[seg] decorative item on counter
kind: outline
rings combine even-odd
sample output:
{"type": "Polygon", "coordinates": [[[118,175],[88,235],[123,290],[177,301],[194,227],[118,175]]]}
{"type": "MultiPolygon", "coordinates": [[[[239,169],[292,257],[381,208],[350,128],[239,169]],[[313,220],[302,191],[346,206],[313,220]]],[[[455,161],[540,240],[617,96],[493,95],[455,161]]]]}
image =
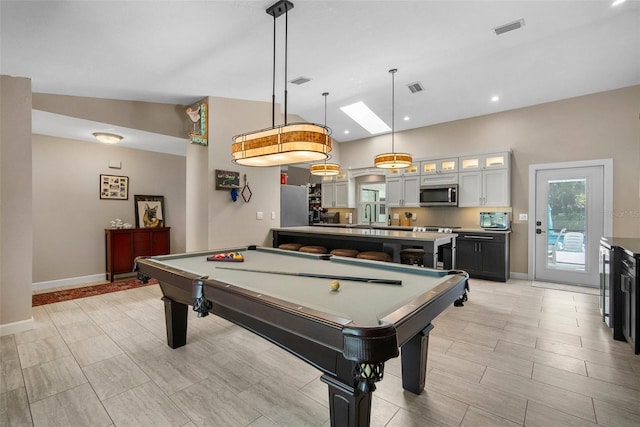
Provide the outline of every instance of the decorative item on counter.
{"type": "MultiPolygon", "coordinates": [[[[119,229],[126,228],[125,225],[126,225],[121,219],[117,218],[117,219],[110,221],[111,230],[112,229],[119,229]]],[[[130,225],[132,224],[127,224],[130,225]]]]}
{"type": "Polygon", "coordinates": [[[388,221],[387,225],[390,226],[391,226],[391,216],[389,213],[388,217],[388,221]]]}
{"type": "Polygon", "coordinates": [[[410,220],[412,217],[412,216],[411,212],[404,212],[404,218],[402,218],[402,226],[409,226],[410,224],[410,220]]]}

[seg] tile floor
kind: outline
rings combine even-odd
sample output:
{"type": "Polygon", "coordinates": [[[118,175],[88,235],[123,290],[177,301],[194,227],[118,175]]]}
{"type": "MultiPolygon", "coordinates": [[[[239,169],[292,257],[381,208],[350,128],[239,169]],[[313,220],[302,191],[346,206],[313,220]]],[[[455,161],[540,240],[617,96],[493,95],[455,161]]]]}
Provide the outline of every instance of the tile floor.
{"type": "MultiPolygon", "coordinates": [[[[327,392],[318,371],[271,344],[213,315],[202,319],[190,318],[188,345],[173,351],[166,345],[162,302],[157,285],[34,308],[35,330],[0,338],[0,426],[9,426],[311,426],[328,426],[327,392]]],[[[585,289],[557,286],[550,290],[546,285],[514,280],[506,284],[472,279],[468,304],[461,308],[451,307],[434,321],[435,329],[431,332],[426,390],[419,396],[401,390],[398,358],[387,363],[385,377],[374,394],[371,426],[440,426],[640,426],[640,356],[633,355],[628,344],[611,340],[611,333],[599,319],[597,296],[585,289]]]]}

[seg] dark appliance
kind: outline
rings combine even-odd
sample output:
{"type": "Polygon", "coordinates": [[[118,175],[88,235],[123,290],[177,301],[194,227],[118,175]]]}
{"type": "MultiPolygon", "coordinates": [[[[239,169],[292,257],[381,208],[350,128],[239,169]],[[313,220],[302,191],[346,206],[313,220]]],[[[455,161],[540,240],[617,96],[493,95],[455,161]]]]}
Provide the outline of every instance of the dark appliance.
{"type": "Polygon", "coordinates": [[[340,223],[339,214],[339,212],[326,212],[321,214],[321,221],[322,223],[331,224],[336,224],[340,223]]]}
{"type": "Polygon", "coordinates": [[[607,238],[603,237],[600,242],[599,257],[600,292],[599,307],[602,320],[608,327],[613,328],[613,291],[614,287],[613,283],[617,276],[614,272],[613,255],[611,244],[607,238]]]}
{"type": "Polygon", "coordinates": [[[622,336],[626,341],[630,343],[635,354],[640,354],[640,317],[638,312],[640,308],[640,300],[638,292],[637,271],[637,258],[625,250],[621,250],[620,269],[620,280],[621,300],[618,308],[620,308],[620,323],[622,336]]]}
{"type": "Polygon", "coordinates": [[[458,206],[458,200],[457,196],[458,188],[458,184],[452,184],[448,185],[436,185],[420,186],[420,206],[458,206]]]}

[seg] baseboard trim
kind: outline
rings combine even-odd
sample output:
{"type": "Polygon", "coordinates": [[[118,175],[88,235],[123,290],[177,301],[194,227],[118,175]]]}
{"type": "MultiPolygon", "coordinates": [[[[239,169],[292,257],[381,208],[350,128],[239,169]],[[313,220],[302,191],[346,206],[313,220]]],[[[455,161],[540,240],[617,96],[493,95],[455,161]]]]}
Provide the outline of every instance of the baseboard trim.
{"type": "Polygon", "coordinates": [[[511,272],[510,275],[511,278],[521,280],[528,280],[528,275],[527,273],[511,272]]]}
{"type": "Polygon", "coordinates": [[[0,325],[0,336],[4,336],[14,334],[31,330],[34,328],[34,324],[33,317],[29,319],[0,325]]]}
{"type": "Polygon", "coordinates": [[[105,273],[100,273],[98,274],[69,278],[50,281],[36,282],[32,284],[32,291],[40,291],[49,289],[62,288],[71,286],[100,283],[106,281],[106,277],[105,273]]]}

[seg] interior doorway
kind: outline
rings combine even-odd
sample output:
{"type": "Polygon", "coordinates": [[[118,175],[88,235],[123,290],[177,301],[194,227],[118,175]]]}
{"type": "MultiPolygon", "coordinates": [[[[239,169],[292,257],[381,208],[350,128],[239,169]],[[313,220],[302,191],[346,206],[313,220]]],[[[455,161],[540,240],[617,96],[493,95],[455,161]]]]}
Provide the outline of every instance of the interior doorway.
{"type": "Polygon", "coordinates": [[[600,237],[611,233],[611,216],[605,218],[605,211],[611,211],[612,200],[610,191],[605,192],[605,188],[610,188],[612,180],[610,167],[613,163],[609,160],[588,162],[577,162],[541,165],[531,165],[530,170],[530,200],[529,251],[530,255],[529,274],[531,280],[571,284],[598,288],[599,282],[598,259],[600,237]]]}

